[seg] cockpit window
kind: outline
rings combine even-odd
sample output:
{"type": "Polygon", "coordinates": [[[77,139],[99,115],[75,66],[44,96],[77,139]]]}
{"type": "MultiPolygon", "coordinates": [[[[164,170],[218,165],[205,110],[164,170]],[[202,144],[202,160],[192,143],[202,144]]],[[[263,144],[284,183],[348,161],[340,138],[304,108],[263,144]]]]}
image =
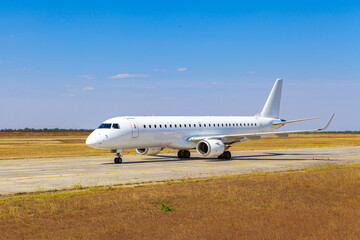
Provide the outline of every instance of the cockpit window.
{"type": "Polygon", "coordinates": [[[111,124],[109,123],[104,123],[102,124],[97,128],[102,129],[100,128],[110,129],[111,128],[111,124]]]}
{"type": "Polygon", "coordinates": [[[112,128],[116,129],[120,129],[120,128],[119,124],[114,124],[113,123],[112,128]]]}

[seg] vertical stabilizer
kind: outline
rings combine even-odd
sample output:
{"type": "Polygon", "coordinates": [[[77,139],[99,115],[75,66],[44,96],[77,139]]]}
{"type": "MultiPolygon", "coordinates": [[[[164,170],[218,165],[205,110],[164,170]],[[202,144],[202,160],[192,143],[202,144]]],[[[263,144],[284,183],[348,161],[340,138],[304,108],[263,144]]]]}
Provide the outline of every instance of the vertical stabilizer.
{"type": "Polygon", "coordinates": [[[262,112],[256,114],[256,116],[274,118],[279,118],[280,104],[282,88],[283,79],[277,79],[272,89],[264,106],[262,112]]]}

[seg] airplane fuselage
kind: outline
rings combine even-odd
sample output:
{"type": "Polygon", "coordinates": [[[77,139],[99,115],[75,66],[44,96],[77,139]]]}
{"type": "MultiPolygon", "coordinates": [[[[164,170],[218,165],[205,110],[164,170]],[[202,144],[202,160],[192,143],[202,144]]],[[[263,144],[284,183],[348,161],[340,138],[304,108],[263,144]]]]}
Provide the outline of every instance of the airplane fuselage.
{"type": "Polygon", "coordinates": [[[103,127],[95,129],[88,138],[86,144],[92,147],[100,149],[128,149],[141,148],[166,147],[176,149],[192,149],[196,148],[196,143],[187,141],[188,137],[224,134],[226,135],[235,134],[258,133],[272,131],[280,127],[271,124],[278,119],[258,117],[243,117],[199,116],[195,117],[191,116],[157,117],[153,116],[145,117],[117,117],[106,120],[101,126],[103,127]],[[114,128],[114,124],[118,128],[114,128]]]}

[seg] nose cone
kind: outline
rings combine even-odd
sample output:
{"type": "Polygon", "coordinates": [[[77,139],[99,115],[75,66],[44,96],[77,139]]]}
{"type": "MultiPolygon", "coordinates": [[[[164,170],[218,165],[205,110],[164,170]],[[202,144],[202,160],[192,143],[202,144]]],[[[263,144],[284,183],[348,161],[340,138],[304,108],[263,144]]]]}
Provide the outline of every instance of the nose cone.
{"type": "Polygon", "coordinates": [[[86,140],[86,145],[88,145],[90,147],[94,146],[95,144],[96,146],[96,139],[92,136],[90,134],[86,140]]]}
{"type": "Polygon", "coordinates": [[[86,140],[86,145],[88,145],[90,147],[95,148],[99,148],[102,142],[102,141],[99,135],[95,134],[95,132],[94,132],[90,134],[86,140]]]}

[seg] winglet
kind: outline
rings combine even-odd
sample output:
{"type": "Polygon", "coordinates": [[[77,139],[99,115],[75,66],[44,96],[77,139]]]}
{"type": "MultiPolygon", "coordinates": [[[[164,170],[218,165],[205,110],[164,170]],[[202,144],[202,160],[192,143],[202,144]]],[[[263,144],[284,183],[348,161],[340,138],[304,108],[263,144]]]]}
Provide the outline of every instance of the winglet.
{"type": "Polygon", "coordinates": [[[323,131],[327,129],[331,122],[335,114],[334,112],[333,114],[327,123],[323,128],[317,129],[317,131],[323,131]]]}

